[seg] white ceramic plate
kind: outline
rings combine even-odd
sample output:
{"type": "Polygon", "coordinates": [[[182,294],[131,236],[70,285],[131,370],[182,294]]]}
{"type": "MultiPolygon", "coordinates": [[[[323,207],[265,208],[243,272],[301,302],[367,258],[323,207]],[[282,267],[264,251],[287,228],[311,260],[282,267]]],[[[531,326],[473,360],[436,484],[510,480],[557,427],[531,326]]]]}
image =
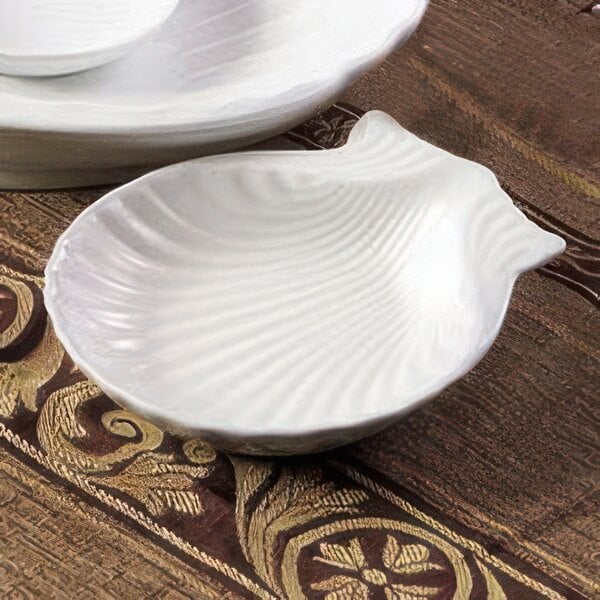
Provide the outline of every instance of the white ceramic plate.
{"type": "Polygon", "coordinates": [[[244,145],[279,133],[311,116],[321,106],[328,106],[352,80],[381,60],[414,31],[426,7],[426,0],[313,0],[183,0],[159,33],[122,60],[100,68],[60,78],[31,79],[0,77],[0,188],[41,187],[92,184],[119,180],[141,169],[244,145]]]}
{"type": "Polygon", "coordinates": [[[172,12],[177,4],[177,0],[0,0],[0,73],[23,76],[52,76],[76,72],[108,63],[122,57],[138,43],[162,24],[172,12]]]}
{"type": "Polygon", "coordinates": [[[253,152],[211,157],[166,167],[112,192],[85,211],[60,238],[47,269],[46,305],[59,337],[78,366],[115,401],[184,436],[201,437],[225,449],[246,453],[293,453],[319,450],[352,441],[378,430],[430,398],[472,368],[484,356],[500,329],[516,276],[549,261],[564,250],[564,240],[533,225],[513,204],[487,168],[439,150],[409,133],[383,112],[370,112],[359,121],[343,149],[314,152],[253,152]]]}

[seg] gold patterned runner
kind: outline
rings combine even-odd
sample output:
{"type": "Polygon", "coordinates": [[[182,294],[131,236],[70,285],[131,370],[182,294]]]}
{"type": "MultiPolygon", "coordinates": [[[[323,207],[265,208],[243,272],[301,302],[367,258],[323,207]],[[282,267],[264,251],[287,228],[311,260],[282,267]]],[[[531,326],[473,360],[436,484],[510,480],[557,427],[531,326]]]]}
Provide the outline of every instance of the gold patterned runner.
{"type": "MultiPolygon", "coordinates": [[[[11,296],[18,302],[12,312],[22,331],[44,329],[40,342],[18,362],[3,363],[0,378],[3,402],[0,435],[6,448],[82,490],[94,501],[143,527],[157,539],[197,562],[201,570],[215,573],[241,596],[267,598],[368,598],[381,596],[388,599],[417,600],[424,598],[480,598],[497,599],[517,597],[576,598],[531,570],[515,567],[402,496],[374,481],[369,475],[348,465],[339,465],[326,458],[280,460],[276,462],[219,456],[202,441],[180,441],[115,405],[77,371],[61,350],[50,327],[28,320],[32,313],[44,322],[43,311],[36,311],[27,292],[37,281],[0,267],[4,302],[11,296]]],[[[26,340],[14,329],[4,350],[12,348],[16,355],[26,340]]]]}

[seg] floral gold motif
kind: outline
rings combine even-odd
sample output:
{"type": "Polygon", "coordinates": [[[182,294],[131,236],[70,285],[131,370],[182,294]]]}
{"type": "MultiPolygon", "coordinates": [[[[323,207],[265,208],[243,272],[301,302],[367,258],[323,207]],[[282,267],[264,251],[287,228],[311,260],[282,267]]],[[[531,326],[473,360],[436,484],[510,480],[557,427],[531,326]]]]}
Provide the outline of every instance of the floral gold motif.
{"type": "MultiPolygon", "coordinates": [[[[0,285],[10,290],[14,295],[16,304],[14,317],[0,333],[0,349],[8,347],[23,331],[32,316],[34,305],[34,299],[33,294],[27,283],[9,277],[0,273],[0,285]]],[[[8,301],[10,297],[2,292],[0,288],[0,300],[8,301]]],[[[0,307],[0,317],[2,316],[0,307]]]]}
{"type": "Polygon", "coordinates": [[[173,456],[153,453],[144,453],[138,457],[129,465],[117,474],[106,477],[91,476],[90,480],[119,490],[129,495],[145,505],[152,515],[158,516],[170,510],[194,516],[201,514],[203,510],[199,495],[190,489],[195,479],[205,478],[208,474],[208,468],[200,466],[180,464],[176,464],[173,456]]]}
{"type": "Polygon", "coordinates": [[[326,600],[364,600],[369,597],[369,591],[367,586],[356,578],[339,575],[312,585],[312,590],[325,591],[329,591],[324,598],[326,600]]]}
{"type": "Polygon", "coordinates": [[[399,584],[393,584],[390,586],[385,588],[385,595],[387,600],[428,600],[437,596],[439,591],[437,588],[433,588],[421,586],[411,586],[399,584]]]}
{"type": "Polygon", "coordinates": [[[101,395],[99,388],[89,381],[82,381],[68,387],[62,388],[50,395],[41,410],[37,425],[38,439],[47,453],[78,472],[89,475],[89,480],[125,493],[143,504],[153,516],[158,516],[170,510],[195,516],[202,513],[202,503],[197,493],[191,489],[196,479],[206,478],[208,470],[204,465],[215,459],[214,450],[199,440],[190,440],[183,445],[184,453],[192,464],[177,464],[173,455],[154,452],[163,442],[164,434],[160,429],[134,414],[120,409],[103,413],[100,420],[106,431],[122,438],[135,440],[124,444],[114,451],[102,454],[91,453],[77,446],[77,440],[83,438],[87,433],[78,419],[78,412],[85,403],[101,395]],[[115,467],[132,460],[117,473],[112,473],[115,467]]]}
{"type": "Polygon", "coordinates": [[[37,395],[39,388],[51,378],[57,371],[63,359],[64,352],[53,331],[50,324],[47,324],[42,340],[39,345],[30,352],[23,360],[13,363],[0,363],[0,417],[6,418],[11,416],[20,403],[33,412],[37,412],[37,395]]]}
{"type": "MultiPolygon", "coordinates": [[[[337,488],[327,479],[323,470],[315,466],[286,466],[273,462],[230,457],[236,473],[237,495],[236,518],[239,538],[246,557],[257,573],[275,592],[278,597],[302,600],[310,589],[321,600],[365,600],[382,596],[389,600],[434,600],[448,597],[450,581],[454,587],[453,600],[473,600],[473,577],[483,577],[487,600],[506,600],[506,595],[492,571],[479,560],[469,564],[459,547],[439,535],[407,521],[381,518],[361,515],[366,497],[363,489],[352,486],[337,488]],[[319,550],[311,558],[316,563],[327,568],[316,573],[313,582],[300,582],[300,554],[316,545],[319,550]],[[386,533],[374,559],[371,533],[386,533]],[[339,535],[346,537],[351,531],[357,534],[342,542],[328,540],[339,535]]],[[[543,590],[551,597],[555,597],[551,590],[543,590]]]]}
{"type": "MultiPolygon", "coordinates": [[[[0,363],[0,417],[6,418],[12,416],[19,403],[34,413],[37,409],[37,390],[54,375],[62,362],[64,351],[53,331],[51,325],[47,322],[40,343],[19,362],[0,363]]],[[[4,294],[0,299],[7,302],[14,301],[15,305],[10,322],[5,324],[0,332],[0,350],[8,347],[23,333],[33,317],[35,302],[31,285],[41,285],[37,278],[18,274],[6,268],[0,268],[0,286],[10,291],[10,296],[4,294]]],[[[2,317],[2,306],[0,302],[0,320],[2,317]]]]}
{"type": "MultiPolygon", "coordinates": [[[[323,600],[367,600],[371,594],[369,585],[383,588],[387,600],[424,600],[436,597],[441,589],[437,587],[404,584],[392,582],[386,573],[378,569],[369,567],[358,538],[354,538],[347,545],[321,543],[320,548],[321,556],[314,557],[315,560],[342,569],[354,572],[355,576],[338,575],[311,585],[313,590],[328,590],[323,600]]],[[[382,560],[389,573],[400,575],[409,575],[433,569],[444,569],[439,565],[428,561],[431,552],[426,546],[419,544],[400,544],[395,537],[388,535],[382,554],[382,560]]]]}
{"type": "Polygon", "coordinates": [[[183,449],[184,453],[190,462],[197,464],[206,464],[215,460],[217,455],[213,447],[209,444],[200,440],[192,439],[193,440],[188,440],[183,443],[183,449]]]}
{"type": "Polygon", "coordinates": [[[162,431],[141,418],[123,410],[111,411],[101,420],[109,432],[129,439],[139,432],[141,440],[125,444],[113,452],[104,454],[93,454],[77,447],[73,440],[83,437],[86,433],[78,420],[77,412],[84,403],[102,394],[99,388],[87,380],[61,389],[51,394],[41,409],[37,425],[37,432],[39,441],[48,454],[56,457],[71,467],[83,472],[96,472],[109,471],[117,464],[133,457],[144,451],[156,449],[162,443],[163,437],[162,431]]]}
{"type": "Polygon", "coordinates": [[[440,565],[428,561],[430,555],[430,551],[426,546],[419,544],[409,544],[401,546],[394,536],[388,536],[386,544],[383,551],[383,561],[386,567],[396,573],[409,575],[435,569],[443,569],[440,565]]]}
{"type": "Polygon", "coordinates": [[[348,546],[337,544],[330,544],[322,543],[320,546],[322,557],[315,557],[315,560],[328,564],[342,568],[348,568],[355,571],[358,571],[366,566],[365,558],[360,543],[356,537],[349,542],[348,546]]]}
{"type": "Polygon", "coordinates": [[[236,483],[238,488],[236,513],[239,538],[247,558],[253,565],[259,575],[278,592],[282,594],[276,570],[275,554],[279,535],[302,525],[306,525],[315,519],[341,513],[354,514],[358,513],[358,506],[367,499],[367,495],[361,490],[338,488],[332,482],[327,480],[321,470],[314,468],[297,469],[285,468],[278,470],[276,464],[231,457],[236,473],[236,483]],[[259,500],[251,514],[246,511],[248,505],[262,485],[272,479],[276,481],[259,500]]]}
{"type": "MultiPolygon", "coordinates": [[[[365,561],[363,548],[356,537],[344,548],[321,542],[319,546],[321,556],[314,559],[321,563],[323,558],[332,566],[347,565],[348,574],[343,576],[354,579],[363,585],[345,583],[354,594],[364,594],[347,597],[361,599],[370,598],[374,587],[382,587],[388,600],[431,600],[442,591],[439,587],[412,584],[401,579],[407,573],[401,569],[408,565],[430,562],[429,547],[435,548],[443,554],[452,572],[456,587],[452,600],[468,600],[473,586],[470,569],[462,553],[450,543],[425,529],[404,521],[371,517],[359,517],[348,519],[341,519],[306,531],[290,539],[284,550],[281,567],[283,586],[288,597],[301,599],[306,597],[299,580],[298,563],[300,553],[317,541],[340,533],[378,531],[387,531],[387,539],[381,555],[385,570],[375,569],[365,561]],[[398,534],[402,534],[420,540],[422,544],[402,544],[389,541],[398,534]],[[403,557],[398,561],[394,557],[403,557]]],[[[337,589],[330,591],[339,595],[324,598],[328,600],[347,600],[345,595],[337,589]]],[[[442,571],[441,564],[431,570],[442,571]]],[[[320,581],[315,583],[320,586],[327,585],[320,581]]]]}

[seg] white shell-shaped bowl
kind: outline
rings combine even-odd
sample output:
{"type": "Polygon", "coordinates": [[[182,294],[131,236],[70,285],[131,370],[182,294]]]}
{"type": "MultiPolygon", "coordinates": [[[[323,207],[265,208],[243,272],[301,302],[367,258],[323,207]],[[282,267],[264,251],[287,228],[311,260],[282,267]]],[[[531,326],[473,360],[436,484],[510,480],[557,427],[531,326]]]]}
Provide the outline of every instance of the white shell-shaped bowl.
{"type": "Polygon", "coordinates": [[[345,148],[316,152],[253,152],[211,157],[166,167],[112,192],[85,211],[60,238],[47,269],[46,304],[57,333],[77,365],[115,401],[181,435],[204,438],[221,448],[241,453],[280,454],[317,451],[350,442],[381,429],[461,377],[481,359],[499,332],[516,276],[550,261],[564,250],[564,241],[533,224],[516,208],[487,168],[444,152],[411,134],[382,112],[370,112],[355,127],[345,148]]]}
{"type": "Polygon", "coordinates": [[[123,56],[164,22],[176,7],[179,0],[0,0],[0,73],[25,76],[55,76],[84,70],[111,62],[123,56]]]}

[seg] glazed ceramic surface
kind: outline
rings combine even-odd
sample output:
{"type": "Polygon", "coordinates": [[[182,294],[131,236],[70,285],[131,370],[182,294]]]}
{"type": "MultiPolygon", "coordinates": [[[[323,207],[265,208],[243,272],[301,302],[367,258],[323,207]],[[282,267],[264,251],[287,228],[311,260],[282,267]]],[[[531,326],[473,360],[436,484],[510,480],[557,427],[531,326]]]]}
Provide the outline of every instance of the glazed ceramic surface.
{"type": "Polygon", "coordinates": [[[371,112],[359,121],[344,148],[317,152],[253,152],[211,157],[166,167],[114,191],[86,210],[60,238],[47,269],[46,303],[57,333],[77,365],[117,402],[184,436],[199,436],[223,448],[244,453],[298,453],[336,446],[375,432],[428,399],[471,369],[483,356],[499,332],[516,276],[549,261],[564,250],[564,240],[533,225],[512,203],[487,168],[444,152],[411,134],[382,112],[371,112]]]}
{"type": "Polygon", "coordinates": [[[0,0],[0,73],[24,76],[52,76],[75,72],[105,64],[123,56],[137,43],[161,25],[173,11],[179,0],[68,0],[0,0]]]}
{"type": "Polygon", "coordinates": [[[427,0],[304,0],[297,2],[274,0],[183,0],[160,32],[118,62],[66,77],[35,79],[0,76],[0,188],[43,187],[91,184],[121,180],[148,167],[242,146],[288,129],[331,103],[352,80],[381,60],[414,31],[425,9],[427,0]]]}

